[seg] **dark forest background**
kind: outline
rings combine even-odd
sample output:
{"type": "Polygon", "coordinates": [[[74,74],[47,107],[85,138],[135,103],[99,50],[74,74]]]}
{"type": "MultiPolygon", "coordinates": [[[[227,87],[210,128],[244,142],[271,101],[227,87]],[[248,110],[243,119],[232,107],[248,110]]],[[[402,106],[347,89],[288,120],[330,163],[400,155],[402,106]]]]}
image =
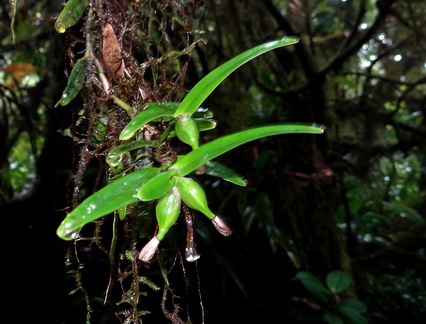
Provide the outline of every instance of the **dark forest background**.
{"type": "MultiPolygon", "coordinates": [[[[80,21],[62,35],[55,31],[54,22],[63,7],[62,1],[35,0],[13,1],[0,2],[0,210],[4,235],[2,259],[4,313],[16,323],[132,323],[130,313],[137,307],[144,323],[233,323],[237,322],[282,323],[420,323],[426,316],[426,14],[425,0],[294,0],[148,1],[91,0],[90,8],[80,21]],[[290,135],[265,138],[242,146],[217,159],[249,180],[244,188],[206,176],[196,177],[208,194],[210,207],[227,221],[234,234],[224,239],[201,216],[195,215],[195,238],[202,258],[191,264],[182,257],[185,244],[185,224],[176,225],[162,249],[163,260],[147,264],[126,259],[128,249],[139,250],[146,242],[146,236],[130,241],[120,230],[115,268],[121,276],[104,302],[110,276],[109,249],[112,221],[110,216],[87,229],[87,237],[101,227],[104,240],[61,241],[55,234],[57,226],[76,203],[106,184],[108,173],[105,154],[118,143],[118,135],[125,124],[122,111],[110,100],[105,100],[95,66],[86,66],[86,83],[78,97],[65,107],[54,107],[63,92],[72,67],[90,41],[96,56],[102,58],[102,26],[110,22],[123,50],[122,57],[135,76],[119,86],[121,91],[140,85],[153,101],[180,101],[189,89],[211,70],[249,48],[285,36],[300,36],[300,43],[266,53],[236,71],[219,86],[203,105],[212,110],[218,125],[214,131],[203,133],[202,142],[251,127],[276,123],[316,123],[326,126],[324,135],[290,135]],[[352,282],[348,288],[321,299],[321,289],[327,288],[327,276],[334,271],[346,272],[352,282]],[[132,304],[132,289],[124,273],[136,267],[143,280],[137,305],[132,304]],[[300,273],[313,275],[304,281],[300,273]]],[[[136,95],[129,90],[128,103],[137,103],[136,95]]]]}

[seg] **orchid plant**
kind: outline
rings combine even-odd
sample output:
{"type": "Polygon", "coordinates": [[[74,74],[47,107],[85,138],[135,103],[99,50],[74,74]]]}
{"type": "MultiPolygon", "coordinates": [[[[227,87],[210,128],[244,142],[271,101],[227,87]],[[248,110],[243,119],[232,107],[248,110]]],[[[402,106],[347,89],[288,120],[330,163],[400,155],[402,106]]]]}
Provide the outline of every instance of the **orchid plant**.
{"type": "MultiPolygon", "coordinates": [[[[293,133],[322,134],[325,128],[318,125],[298,125],[281,124],[261,126],[218,138],[204,145],[199,145],[200,132],[213,129],[216,125],[210,110],[199,107],[217,86],[231,73],[244,64],[258,56],[280,47],[296,44],[299,40],[293,36],[286,38],[269,42],[253,48],[235,57],[209,73],[194,86],[181,103],[167,102],[151,102],[144,105],[143,110],[134,116],[129,113],[130,121],[122,131],[119,137],[121,143],[110,150],[106,158],[110,168],[121,170],[120,165],[124,157],[132,151],[145,147],[158,149],[172,138],[176,137],[191,148],[190,153],[163,161],[153,158],[138,169],[124,170],[110,183],[87,198],[66,216],[57,229],[57,234],[61,239],[68,240],[79,238],[80,229],[90,222],[117,211],[121,220],[126,216],[126,207],[137,202],[156,202],[156,217],[158,224],[158,229],[153,237],[140,252],[139,259],[148,263],[155,254],[161,241],[178,218],[183,205],[208,217],[219,232],[226,236],[231,235],[231,230],[220,217],[211,211],[204,190],[193,178],[192,172],[202,167],[204,173],[216,176],[240,186],[245,186],[246,182],[240,175],[225,166],[212,160],[244,143],[268,136],[293,133]],[[143,130],[156,124],[160,121],[167,126],[158,139],[152,139],[143,135],[143,130]]],[[[71,72],[68,84],[57,105],[66,105],[75,98],[83,85],[85,77],[84,66],[87,55],[77,62],[71,72]]],[[[109,94],[115,103],[127,111],[135,111],[123,99],[109,94]]],[[[63,32],[73,23],[66,22],[64,16],[60,16],[61,21],[56,23],[58,32],[63,32]]]]}

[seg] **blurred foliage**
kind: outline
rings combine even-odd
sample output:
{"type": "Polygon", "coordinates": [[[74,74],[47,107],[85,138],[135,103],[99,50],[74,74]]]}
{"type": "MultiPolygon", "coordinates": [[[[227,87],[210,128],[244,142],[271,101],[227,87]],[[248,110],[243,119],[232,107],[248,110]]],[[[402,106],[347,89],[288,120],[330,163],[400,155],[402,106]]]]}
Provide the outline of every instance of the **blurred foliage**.
{"type": "Polygon", "coordinates": [[[355,324],[364,324],[368,322],[364,314],[368,311],[364,303],[355,298],[345,298],[344,293],[351,284],[351,279],[349,275],[340,271],[333,271],[327,274],[325,281],[325,285],[314,275],[307,271],[301,271],[296,273],[294,280],[299,280],[303,285],[313,296],[313,300],[307,299],[294,298],[294,302],[301,302],[307,305],[310,310],[304,314],[301,312],[295,312],[295,317],[301,320],[307,320],[321,317],[323,321],[332,324],[336,324],[345,323],[346,319],[355,324]]]}
{"type": "MultiPolygon", "coordinates": [[[[301,36],[298,46],[269,53],[237,71],[216,90],[205,103],[215,114],[218,124],[213,137],[268,123],[300,121],[327,125],[325,135],[320,138],[304,137],[280,137],[260,140],[237,149],[218,159],[248,180],[247,188],[238,188],[206,175],[198,177],[209,194],[212,208],[226,218],[235,233],[225,241],[215,236],[202,218],[196,218],[196,240],[202,256],[196,264],[187,264],[180,255],[186,239],[180,234],[185,225],[181,223],[172,228],[160,254],[162,263],[143,268],[133,259],[139,243],[125,235],[119,242],[117,264],[121,277],[110,293],[123,303],[118,306],[122,322],[135,304],[128,295],[130,278],[138,269],[141,282],[139,309],[152,311],[141,318],[148,322],[160,313],[158,323],[171,321],[176,314],[196,322],[273,321],[293,323],[311,322],[350,323],[350,317],[336,317],[336,313],[309,312],[310,318],[300,318],[313,305],[302,302],[316,296],[292,279],[300,272],[310,272],[323,286],[330,271],[341,271],[351,276],[351,285],[342,294],[366,305],[365,317],[369,323],[421,323],[425,316],[426,226],[426,142],[426,74],[426,3],[422,0],[352,0],[174,1],[103,1],[104,15],[84,19],[62,35],[56,35],[53,24],[62,7],[60,2],[33,0],[3,2],[0,6],[0,150],[0,210],[20,223],[11,228],[23,243],[15,252],[22,260],[58,244],[53,231],[65,214],[61,209],[72,206],[107,183],[109,175],[103,160],[109,149],[119,144],[117,137],[126,121],[125,114],[116,110],[111,102],[103,100],[103,87],[94,62],[86,66],[92,74],[81,94],[70,107],[52,108],[60,97],[72,67],[85,50],[84,31],[89,31],[92,44],[101,44],[100,24],[111,23],[124,51],[124,62],[135,72],[132,83],[114,83],[116,91],[126,95],[130,104],[140,103],[142,94],[153,100],[180,101],[186,91],[211,70],[243,51],[265,41],[291,35],[301,36]],[[55,215],[26,222],[40,196],[40,187],[51,201],[56,190],[67,202],[53,207],[42,201],[55,215]],[[67,160],[50,139],[59,135],[74,143],[73,156],[67,160]],[[30,248],[43,238],[41,222],[54,223],[51,242],[35,251],[30,248]],[[57,190],[56,175],[69,174],[67,192],[57,190]],[[57,116],[65,112],[73,116],[64,122],[57,116]],[[21,211],[26,200],[31,207],[21,211]],[[46,171],[55,175],[46,179],[46,171]]],[[[97,245],[90,240],[78,242],[69,248],[67,267],[73,274],[65,274],[56,280],[65,284],[61,302],[56,298],[59,322],[82,322],[89,312],[93,322],[116,322],[116,305],[109,301],[103,305],[109,274],[109,256],[112,219],[107,217],[86,232],[88,237],[102,234],[105,239],[97,245]]],[[[136,206],[132,212],[138,217],[135,223],[119,229],[119,233],[129,233],[139,223],[148,234],[153,227],[152,210],[136,206]]],[[[42,278],[46,266],[31,267],[29,271],[42,278]]],[[[39,310],[31,318],[45,319],[46,314],[39,310]]],[[[95,56],[102,58],[100,47],[94,47],[95,56]]],[[[19,273],[16,283],[29,273],[19,273]]],[[[213,138],[205,136],[200,140],[205,143],[213,138]]],[[[60,263],[55,273],[65,271],[60,263]]],[[[90,2],[99,9],[100,0],[90,2]]]]}

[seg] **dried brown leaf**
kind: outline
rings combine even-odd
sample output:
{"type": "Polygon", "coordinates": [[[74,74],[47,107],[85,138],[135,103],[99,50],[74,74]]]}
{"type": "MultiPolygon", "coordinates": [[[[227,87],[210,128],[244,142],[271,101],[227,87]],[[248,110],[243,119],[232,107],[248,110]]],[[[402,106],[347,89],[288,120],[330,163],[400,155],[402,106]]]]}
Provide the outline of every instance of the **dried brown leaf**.
{"type": "Polygon", "coordinates": [[[120,77],[124,77],[124,64],[121,53],[121,48],[118,42],[112,26],[111,24],[106,24],[103,31],[103,49],[102,53],[104,64],[111,78],[115,78],[120,77]]]}

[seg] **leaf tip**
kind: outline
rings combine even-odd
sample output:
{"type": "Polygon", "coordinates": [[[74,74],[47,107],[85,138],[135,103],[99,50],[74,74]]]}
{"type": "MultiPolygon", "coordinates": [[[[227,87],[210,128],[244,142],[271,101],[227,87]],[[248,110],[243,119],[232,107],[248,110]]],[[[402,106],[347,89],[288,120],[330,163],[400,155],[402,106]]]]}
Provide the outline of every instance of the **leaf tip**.
{"type": "Polygon", "coordinates": [[[313,127],[315,127],[319,129],[320,130],[320,134],[323,134],[325,131],[326,127],[325,125],[313,123],[312,126],[313,127]]]}
{"type": "Polygon", "coordinates": [[[301,38],[298,36],[285,36],[281,39],[284,41],[291,41],[295,42],[293,44],[297,43],[299,42],[301,38]]]}

